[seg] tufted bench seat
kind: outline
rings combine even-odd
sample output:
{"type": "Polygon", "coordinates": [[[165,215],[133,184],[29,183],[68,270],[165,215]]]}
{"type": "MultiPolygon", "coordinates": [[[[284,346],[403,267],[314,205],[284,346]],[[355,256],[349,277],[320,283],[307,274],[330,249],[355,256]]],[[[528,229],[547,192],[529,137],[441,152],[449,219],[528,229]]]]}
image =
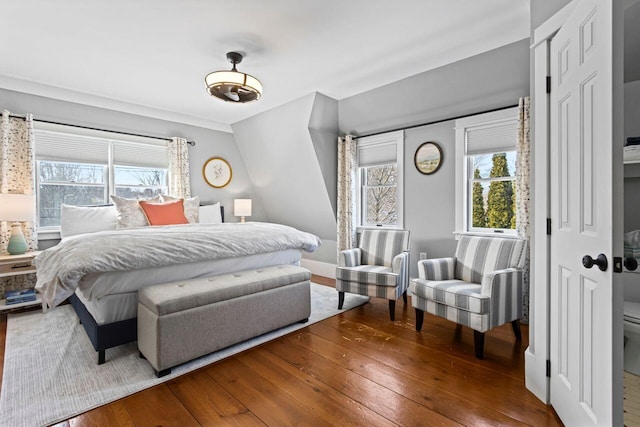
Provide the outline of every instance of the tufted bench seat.
{"type": "Polygon", "coordinates": [[[139,291],[138,316],[138,347],[141,353],[151,364],[159,377],[170,373],[171,367],[245,340],[296,322],[306,322],[310,314],[310,272],[302,267],[290,265],[279,265],[214,276],[149,286],[139,291]]]}

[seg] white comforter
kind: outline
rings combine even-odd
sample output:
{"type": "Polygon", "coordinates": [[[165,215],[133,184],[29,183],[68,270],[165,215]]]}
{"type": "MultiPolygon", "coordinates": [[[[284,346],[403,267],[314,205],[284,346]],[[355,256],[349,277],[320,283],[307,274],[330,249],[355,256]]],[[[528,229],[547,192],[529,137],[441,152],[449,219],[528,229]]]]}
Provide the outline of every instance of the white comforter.
{"type": "Polygon", "coordinates": [[[317,236],[284,225],[251,222],[242,224],[192,224],[148,227],[124,230],[107,231],[75,236],[65,239],[59,244],[40,253],[35,260],[38,272],[36,288],[43,296],[43,302],[49,307],[54,307],[62,302],[74,292],[83,276],[89,273],[132,270],[271,252],[289,249],[299,249],[312,252],[320,246],[321,242],[317,236]]]}

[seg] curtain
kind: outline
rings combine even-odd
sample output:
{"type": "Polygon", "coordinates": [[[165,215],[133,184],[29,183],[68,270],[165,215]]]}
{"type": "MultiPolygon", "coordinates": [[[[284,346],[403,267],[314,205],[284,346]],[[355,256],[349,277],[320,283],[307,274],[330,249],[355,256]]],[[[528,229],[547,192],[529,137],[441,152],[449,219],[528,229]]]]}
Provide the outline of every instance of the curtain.
{"type": "Polygon", "coordinates": [[[169,195],[177,197],[186,198],[191,197],[189,162],[189,157],[187,139],[174,136],[168,144],[169,166],[169,195]]]}
{"type": "Polygon", "coordinates": [[[337,189],[337,255],[339,256],[340,251],[354,247],[356,242],[356,172],[357,168],[356,161],[356,142],[352,135],[338,138],[338,166],[337,189]]]}
{"type": "Polygon", "coordinates": [[[529,242],[530,238],[530,97],[519,98],[518,137],[516,152],[516,229],[518,236],[527,240],[527,252],[524,269],[523,292],[523,315],[522,319],[523,323],[528,323],[529,317],[529,289],[530,267],[530,246],[529,242]]]}
{"type": "MultiPolygon", "coordinates": [[[[5,109],[2,113],[2,119],[0,131],[0,193],[34,194],[35,171],[33,125],[32,115],[28,114],[23,118],[10,117],[10,112],[5,109]]],[[[0,279],[0,291],[27,288],[35,285],[35,275],[17,276],[0,279]]],[[[37,235],[34,222],[23,222],[22,227],[24,235],[27,241],[28,251],[37,250],[37,235]]],[[[11,232],[11,223],[5,222],[0,222],[0,252],[5,252],[11,232]]],[[[33,210],[35,217],[36,205],[34,201],[33,210]]]]}

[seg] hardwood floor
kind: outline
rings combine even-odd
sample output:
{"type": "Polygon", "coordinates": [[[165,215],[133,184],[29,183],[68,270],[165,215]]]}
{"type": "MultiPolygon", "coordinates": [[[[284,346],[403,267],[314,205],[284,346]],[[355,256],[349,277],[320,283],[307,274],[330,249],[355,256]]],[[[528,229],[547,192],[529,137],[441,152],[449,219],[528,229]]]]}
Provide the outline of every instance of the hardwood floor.
{"type": "MultiPolygon", "coordinates": [[[[415,315],[410,301],[406,308],[400,300],[396,307],[396,322],[389,321],[387,300],[373,299],[369,303],[211,365],[75,417],[58,425],[83,426],[187,426],[224,425],[263,426],[310,425],[315,426],[358,425],[375,426],[398,425],[461,425],[472,426],[517,425],[550,426],[562,425],[552,410],[527,391],[524,385],[524,350],[528,344],[528,328],[523,326],[523,342],[516,342],[509,324],[488,332],[485,341],[485,359],[480,361],[474,357],[472,331],[426,313],[422,332],[415,332],[415,315]]],[[[6,329],[6,315],[0,315],[0,362],[3,358],[6,329]]],[[[334,280],[314,276],[312,281],[334,287],[334,280]]]]}

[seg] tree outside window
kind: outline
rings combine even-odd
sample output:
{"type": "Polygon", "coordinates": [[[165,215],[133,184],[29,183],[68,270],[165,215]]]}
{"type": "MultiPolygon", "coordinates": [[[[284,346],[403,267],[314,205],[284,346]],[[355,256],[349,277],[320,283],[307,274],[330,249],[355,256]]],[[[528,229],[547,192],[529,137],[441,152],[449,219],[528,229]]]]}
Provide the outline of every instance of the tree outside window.
{"type": "Polygon", "coordinates": [[[362,187],[363,196],[362,199],[362,224],[367,226],[388,225],[397,225],[397,203],[398,199],[397,190],[397,169],[395,164],[387,164],[389,165],[372,166],[361,168],[363,186],[362,187]]]}
{"type": "Polygon", "coordinates": [[[471,192],[470,198],[471,202],[471,228],[477,228],[499,229],[506,230],[515,229],[515,208],[516,204],[515,183],[515,150],[510,152],[492,153],[471,156],[473,168],[473,177],[470,181],[472,185],[470,186],[471,192]]]}

